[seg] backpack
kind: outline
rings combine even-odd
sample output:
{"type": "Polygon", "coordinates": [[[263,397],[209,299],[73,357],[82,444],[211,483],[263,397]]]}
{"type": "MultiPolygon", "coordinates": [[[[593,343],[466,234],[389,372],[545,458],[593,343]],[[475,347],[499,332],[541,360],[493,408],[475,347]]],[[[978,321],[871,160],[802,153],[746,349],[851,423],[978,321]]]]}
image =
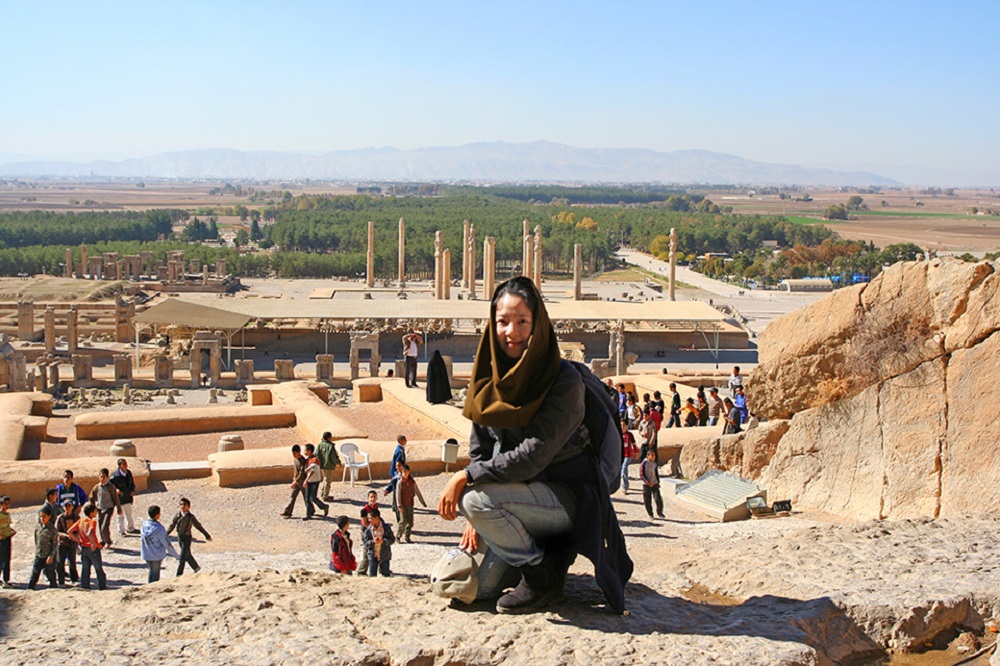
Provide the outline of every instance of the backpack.
{"type": "Polygon", "coordinates": [[[619,490],[623,452],[623,439],[620,426],[617,393],[605,384],[583,363],[570,361],[573,366],[581,376],[585,390],[585,408],[584,423],[590,436],[592,453],[596,459],[600,476],[604,481],[610,495],[619,490]]]}

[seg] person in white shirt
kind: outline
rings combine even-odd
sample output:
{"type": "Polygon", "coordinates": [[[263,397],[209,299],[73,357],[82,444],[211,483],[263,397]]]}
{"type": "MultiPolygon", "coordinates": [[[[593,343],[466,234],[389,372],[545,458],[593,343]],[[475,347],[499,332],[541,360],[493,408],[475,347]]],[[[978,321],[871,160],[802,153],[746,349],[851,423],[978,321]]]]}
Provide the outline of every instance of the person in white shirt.
{"type": "Polygon", "coordinates": [[[403,336],[402,340],[405,365],[404,376],[406,387],[417,387],[417,364],[419,349],[419,345],[424,344],[420,335],[414,332],[410,332],[403,336]]]}
{"type": "Polygon", "coordinates": [[[736,389],[743,386],[743,377],[740,373],[740,366],[734,366],[732,373],[728,381],[728,385],[731,396],[735,397],[736,393],[736,389]]]}

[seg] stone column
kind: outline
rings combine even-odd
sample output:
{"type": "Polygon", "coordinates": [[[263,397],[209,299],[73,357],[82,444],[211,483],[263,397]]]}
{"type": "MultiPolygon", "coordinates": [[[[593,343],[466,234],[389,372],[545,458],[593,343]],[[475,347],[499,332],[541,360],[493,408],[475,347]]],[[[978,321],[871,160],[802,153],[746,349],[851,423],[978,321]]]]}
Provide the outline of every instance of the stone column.
{"type": "Polygon", "coordinates": [[[52,306],[48,306],[44,313],[44,339],[45,349],[47,354],[54,354],[56,347],[55,324],[55,312],[52,306]]]}
{"type": "Polygon", "coordinates": [[[48,366],[48,390],[57,391],[59,387],[59,383],[60,379],[59,374],[59,363],[56,361],[52,361],[48,366]]]}
{"type": "Polygon", "coordinates": [[[450,249],[444,249],[442,255],[442,264],[443,274],[442,272],[444,291],[444,300],[450,300],[451,274],[451,253],[450,249]]]}
{"type": "Polygon", "coordinates": [[[114,356],[114,382],[116,386],[121,386],[126,384],[130,384],[133,380],[133,373],[132,356],[126,353],[124,354],[118,354],[114,356]]]}
{"type": "Polygon", "coordinates": [[[675,228],[671,228],[670,235],[670,255],[669,292],[669,301],[675,301],[675,286],[676,264],[677,242],[677,237],[675,228]]]}
{"type": "Polygon", "coordinates": [[[523,276],[533,280],[534,238],[533,236],[529,234],[523,238],[523,259],[522,274],[523,276]]]}
{"type": "Polygon", "coordinates": [[[217,276],[221,277],[226,275],[226,259],[216,259],[215,272],[217,276]]]}
{"type": "Polygon", "coordinates": [[[275,377],[277,381],[289,381],[295,379],[294,372],[294,359],[275,359],[274,361],[275,377]]]}
{"type": "Polygon", "coordinates": [[[366,271],[366,287],[371,288],[375,287],[374,278],[374,221],[368,221],[367,240],[366,271]]]}
{"type": "Polygon", "coordinates": [[[522,269],[521,274],[530,278],[531,274],[530,270],[531,258],[531,254],[529,250],[529,240],[531,237],[529,233],[529,222],[526,218],[522,223],[523,227],[522,232],[522,269]]]}
{"type": "Polygon", "coordinates": [[[613,327],[615,331],[614,340],[614,346],[611,357],[615,367],[615,375],[626,375],[627,369],[624,356],[625,332],[624,321],[618,320],[613,327]]]}
{"type": "Polygon", "coordinates": [[[334,379],[334,354],[320,354],[316,356],[316,381],[328,383],[334,379]]]}
{"type": "Polygon", "coordinates": [[[532,279],[539,291],[541,291],[542,279],[542,238],[540,225],[537,225],[534,230],[534,256],[532,264],[533,271],[532,275],[532,279]]]}
{"type": "Polygon", "coordinates": [[[119,294],[116,300],[115,306],[116,328],[116,335],[115,342],[128,343],[133,341],[134,330],[132,324],[132,320],[135,314],[135,306],[134,302],[125,302],[119,294]]]}
{"type": "Polygon", "coordinates": [[[443,255],[442,248],[441,230],[435,231],[434,252],[434,298],[438,300],[443,299],[443,291],[442,277],[443,273],[442,266],[442,259],[443,255]]]}
{"type": "Polygon", "coordinates": [[[71,278],[73,273],[73,257],[71,248],[66,248],[65,255],[64,278],[71,278]]]}
{"type": "Polygon", "coordinates": [[[157,387],[172,387],[173,383],[173,364],[170,358],[164,355],[156,355],[153,359],[154,382],[157,387]]]}
{"type": "Polygon", "coordinates": [[[33,340],[35,335],[34,322],[34,305],[32,301],[18,301],[17,306],[18,328],[18,337],[23,342],[28,342],[33,340]]]}
{"type": "Polygon", "coordinates": [[[495,288],[495,237],[490,236],[484,239],[483,255],[484,275],[484,299],[491,299],[495,288]]]}
{"type": "Polygon", "coordinates": [[[81,245],[81,260],[79,277],[85,277],[87,270],[87,245],[81,245]]]}
{"type": "Polygon", "coordinates": [[[475,233],[475,228],[473,224],[470,228],[466,255],[467,255],[466,265],[468,277],[468,292],[467,297],[473,299],[477,298],[476,279],[476,256],[475,233]]]}
{"type": "Polygon", "coordinates": [[[207,264],[204,264],[202,270],[202,284],[207,286],[209,279],[209,268],[207,264]]]}
{"type": "Polygon", "coordinates": [[[93,376],[92,374],[93,362],[92,356],[86,354],[82,355],[77,354],[71,357],[73,369],[73,381],[76,386],[81,387],[89,386],[92,382],[93,376]]]}
{"type": "Polygon", "coordinates": [[[77,352],[78,344],[78,311],[76,305],[72,305],[67,314],[67,333],[68,353],[72,355],[77,352]]]}
{"type": "Polygon", "coordinates": [[[399,230],[398,235],[399,239],[398,262],[398,287],[401,289],[405,288],[406,284],[405,279],[405,223],[404,218],[401,217],[399,221],[399,230]]]}
{"type": "Polygon", "coordinates": [[[582,244],[578,243],[574,245],[573,279],[574,279],[574,300],[582,300],[582,244]]]}
{"type": "Polygon", "coordinates": [[[461,289],[468,289],[470,284],[469,275],[469,253],[470,231],[470,223],[467,219],[463,221],[462,265],[461,289]]]}

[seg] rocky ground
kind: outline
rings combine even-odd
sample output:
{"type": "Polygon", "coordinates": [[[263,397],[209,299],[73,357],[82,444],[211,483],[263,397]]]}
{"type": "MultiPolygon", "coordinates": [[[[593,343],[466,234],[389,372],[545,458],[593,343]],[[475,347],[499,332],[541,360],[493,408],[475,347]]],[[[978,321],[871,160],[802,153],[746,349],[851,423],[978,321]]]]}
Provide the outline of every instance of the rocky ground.
{"type": "MultiPolygon", "coordinates": [[[[210,543],[198,537],[193,550],[203,568],[199,574],[174,577],[174,560],[166,561],[163,581],[147,586],[136,537],[122,537],[105,559],[111,590],[101,592],[72,589],[0,591],[0,663],[73,663],[253,664],[321,662],[371,664],[601,663],[776,664],[872,663],[888,648],[902,650],[944,645],[955,636],[952,625],[965,625],[981,633],[999,603],[1000,572],[991,562],[1000,545],[995,517],[974,517],[943,521],[841,523],[819,514],[724,524],[709,523],[666,500],[667,520],[647,521],[639,494],[617,495],[616,504],[637,570],[628,590],[629,616],[619,617],[606,610],[586,560],[572,567],[567,600],[550,611],[521,619],[497,615],[488,605],[459,612],[429,592],[428,571],[441,552],[457,542],[461,524],[442,521],[430,510],[417,509],[415,543],[395,547],[392,579],[344,577],[328,572],[328,544],[335,514],[356,516],[369,485],[337,486],[330,520],[310,520],[284,520],[277,516],[289,492],[284,485],[219,490],[206,479],[158,484],[137,498],[137,515],[156,502],[168,521],[181,495],[192,499],[193,510],[214,537],[210,543]]],[[[22,586],[29,574],[32,508],[15,509],[13,580],[22,586]]],[[[424,496],[433,504],[446,476],[419,478],[424,496]]]]}

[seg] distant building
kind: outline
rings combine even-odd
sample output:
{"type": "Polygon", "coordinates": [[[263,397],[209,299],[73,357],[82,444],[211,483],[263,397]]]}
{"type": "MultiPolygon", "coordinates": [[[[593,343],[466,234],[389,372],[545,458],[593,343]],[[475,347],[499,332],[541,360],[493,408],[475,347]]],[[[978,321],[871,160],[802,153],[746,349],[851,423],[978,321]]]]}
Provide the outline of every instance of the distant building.
{"type": "Polygon", "coordinates": [[[808,279],[787,279],[779,282],[779,287],[784,290],[790,292],[819,292],[832,291],[834,287],[833,282],[827,278],[810,278],[808,279]]]}

